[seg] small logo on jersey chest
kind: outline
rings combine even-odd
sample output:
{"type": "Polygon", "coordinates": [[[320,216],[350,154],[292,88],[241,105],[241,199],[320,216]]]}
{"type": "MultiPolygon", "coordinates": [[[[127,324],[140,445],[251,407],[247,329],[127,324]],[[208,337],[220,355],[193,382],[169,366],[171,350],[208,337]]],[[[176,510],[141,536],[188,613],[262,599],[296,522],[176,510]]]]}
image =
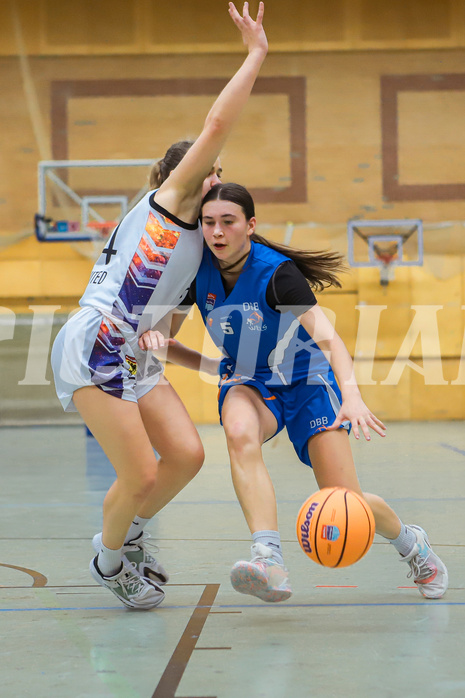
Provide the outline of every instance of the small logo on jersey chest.
{"type": "Polygon", "coordinates": [[[263,323],[263,316],[259,313],[261,312],[253,311],[246,320],[247,327],[251,330],[260,331],[264,331],[267,329],[267,325],[263,323]]]}
{"type": "Polygon", "coordinates": [[[216,300],[216,294],[210,293],[208,293],[207,296],[205,306],[205,310],[210,311],[214,308],[216,300]]]}

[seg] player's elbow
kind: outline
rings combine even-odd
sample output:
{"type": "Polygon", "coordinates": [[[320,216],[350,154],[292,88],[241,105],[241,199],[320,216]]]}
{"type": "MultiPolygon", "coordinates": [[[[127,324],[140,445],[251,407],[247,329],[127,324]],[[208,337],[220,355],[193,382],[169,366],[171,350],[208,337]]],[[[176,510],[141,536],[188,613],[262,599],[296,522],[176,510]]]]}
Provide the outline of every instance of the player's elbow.
{"type": "Polygon", "coordinates": [[[210,114],[207,118],[205,124],[204,129],[208,134],[210,138],[220,139],[226,136],[228,131],[227,127],[227,123],[225,118],[217,114],[210,114]]]}

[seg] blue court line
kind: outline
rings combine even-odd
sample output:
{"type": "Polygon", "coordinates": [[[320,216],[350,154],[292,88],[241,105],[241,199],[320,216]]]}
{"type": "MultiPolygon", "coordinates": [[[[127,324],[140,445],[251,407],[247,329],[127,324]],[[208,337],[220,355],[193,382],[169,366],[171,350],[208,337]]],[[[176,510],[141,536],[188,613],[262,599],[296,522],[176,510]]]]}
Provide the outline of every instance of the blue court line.
{"type": "MultiPolygon", "coordinates": [[[[438,607],[447,606],[465,606],[465,602],[448,602],[440,600],[420,601],[416,602],[391,602],[369,603],[340,603],[310,604],[285,604],[274,607],[283,609],[290,608],[340,608],[363,607],[396,607],[413,606],[417,607],[434,606],[438,607]]],[[[124,611],[131,610],[120,606],[114,607],[56,607],[0,609],[1,612],[71,611],[104,610],[117,610],[124,611]]],[[[212,610],[225,609],[270,608],[270,605],[258,604],[239,605],[235,604],[225,604],[212,607],[208,606],[200,606],[193,604],[188,605],[167,605],[161,606],[159,610],[177,610],[201,608],[211,608],[212,610]]]]}
{"type": "Polygon", "coordinates": [[[460,449],[454,446],[444,443],[440,443],[439,445],[444,448],[451,450],[461,455],[465,456],[465,450],[460,449]]]}

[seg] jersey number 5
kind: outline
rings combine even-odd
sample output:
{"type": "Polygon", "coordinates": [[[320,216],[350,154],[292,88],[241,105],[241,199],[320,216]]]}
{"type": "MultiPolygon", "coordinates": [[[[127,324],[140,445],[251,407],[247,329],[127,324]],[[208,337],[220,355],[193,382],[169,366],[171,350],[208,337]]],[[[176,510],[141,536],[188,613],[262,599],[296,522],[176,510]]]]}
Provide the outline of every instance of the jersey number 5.
{"type": "Polygon", "coordinates": [[[229,322],[230,321],[223,321],[225,322],[220,322],[220,326],[224,333],[225,334],[234,334],[234,331],[232,327],[229,322]]]}

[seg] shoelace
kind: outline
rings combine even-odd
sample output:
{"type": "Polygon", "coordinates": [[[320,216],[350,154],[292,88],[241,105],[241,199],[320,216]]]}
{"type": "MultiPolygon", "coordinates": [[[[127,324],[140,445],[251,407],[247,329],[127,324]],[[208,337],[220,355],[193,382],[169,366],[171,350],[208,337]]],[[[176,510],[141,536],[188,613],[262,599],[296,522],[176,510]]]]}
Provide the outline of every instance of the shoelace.
{"type": "Polygon", "coordinates": [[[407,574],[407,578],[414,577],[414,579],[418,579],[427,578],[431,576],[436,570],[428,564],[427,559],[423,558],[418,554],[409,561],[410,568],[410,572],[407,574]]]}
{"type": "Polygon", "coordinates": [[[125,572],[121,581],[122,583],[124,580],[124,584],[129,594],[136,594],[143,590],[145,583],[139,575],[135,571],[136,567],[135,563],[131,563],[125,567],[125,572]]]}
{"type": "Polygon", "coordinates": [[[273,559],[272,557],[267,557],[260,555],[256,555],[251,559],[251,563],[271,564],[273,559]]]}
{"type": "Polygon", "coordinates": [[[155,557],[150,553],[152,552],[156,554],[159,552],[159,547],[151,540],[151,534],[144,532],[141,540],[134,543],[134,545],[141,548],[144,552],[146,558],[146,562],[156,562],[155,557]]]}

